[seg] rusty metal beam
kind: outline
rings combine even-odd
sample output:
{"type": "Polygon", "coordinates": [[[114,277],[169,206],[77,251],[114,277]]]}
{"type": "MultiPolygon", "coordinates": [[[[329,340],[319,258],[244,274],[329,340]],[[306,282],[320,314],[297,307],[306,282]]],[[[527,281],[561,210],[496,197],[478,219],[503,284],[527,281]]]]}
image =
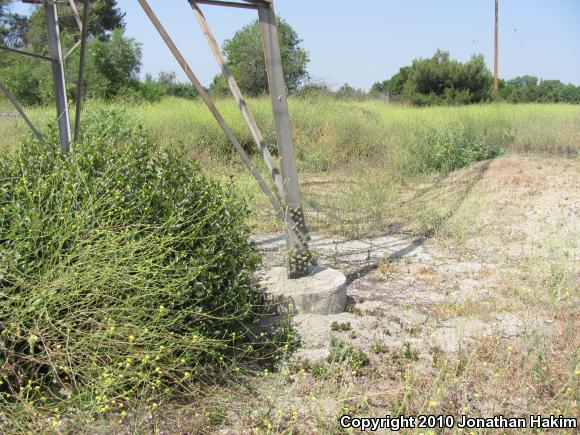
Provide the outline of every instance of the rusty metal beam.
{"type": "Polygon", "coordinates": [[[70,6],[72,10],[72,12],[78,27],[80,32],[82,32],[82,21],[78,12],[78,10],[75,3],[75,0],[68,0],[70,6]]]}
{"type": "Polygon", "coordinates": [[[79,41],[75,42],[63,57],[63,60],[67,60],[70,55],[80,46],[82,41],[81,40],[77,40],[79,41]]]}
{"type": "Polygon", "coordinates": [[[79,140],[82,97],[86,51],[86,45],[88,34],[89,0],[84,0],[84,7],[82,21],[81,43],[79,65],[76,94],[75,115],[74,139],[75,143],[79,140]]]}
{"type": "Polygon", "coordinates": [[[57,8],[56,3],[50,4],[45,4],[45,17],[48,34],[48,40],[51,56],[53,79],[57,113],[57,120],[59,128],[59,133],[62,151],[63,154],[67,154],[71,148],[71,135],[69,114],[68,101],[66,93],[65,77],[59,28],[57,8]]]}
{"type": "Polygon", "coordinates": [[[494,72],[493,85],[494,91],[497,95],[499,88],[499,81],[498,77],[499,73],[499,62],[498,58],[499,54],[499,27],[498,23],[499,19],[499,0],[495,0],[495,20],[494,25],[495,23],[494,30],[494,72]]]}
{"type": "Polygon", "coordinates": [[[269,5],[273,2],[270,0],[240,0],[242,1],[260,6],[265,5],[269,5]]]}
{"type": "Polygon", "coordinates": [[[217,6],[236,7],[234,8],[250,9],[257,10],[258,6],[254,4],[240,3],[230,1],[208,0],[193,0],[194,3],[217,6]]]}
{"type": "Polygon", "coordinates": [[[260,7],[258,11],[264,51],[269,88],[276,129],[277,143],[280,155],[282,174],[285,189],[286,223],[286,238],[289,249],[289,278],[299,278],[307,275],[310,254],[307,243],[309,237],[306,225],[299,186],[299,182],[295,156],[283,70],[275,12],[272,4],[267,4],[260,7]]]}

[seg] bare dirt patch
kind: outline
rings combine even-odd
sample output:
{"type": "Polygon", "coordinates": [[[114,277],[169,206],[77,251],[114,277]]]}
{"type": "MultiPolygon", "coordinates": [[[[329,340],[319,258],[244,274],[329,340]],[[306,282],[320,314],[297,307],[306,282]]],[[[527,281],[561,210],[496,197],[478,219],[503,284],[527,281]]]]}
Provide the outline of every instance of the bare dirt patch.
{"type": "MultiPolygon", "coordinates": [[[[505,292],[511,276],[523,273],[517,266],[533,260],[564,256],[571,261],[559,266],[571,268],[572,279],[578,278],[580,227],[580,163],[576,160],[558,160],[515,156],[494,160],[489,166],[439,236],[429,239],[416,238],[405,234],[357,240],[331,239],[315,235],[311,244],[313,250],[319,254],[321,263],[344,271],[349,277],[348,295],[353,299],[348,313],[331,316],[300,315],[295,318],[295,325],[303,337],[303,346],[296,356],[302,358],[318,358],[326,356],[332,334],[328,326],[334,321],[351,323],[353,343],[367,349],[378,339],[377,331],[389,330],[388,341],[393,347],[410,340],[424,353],[436,345],[446,351],[456,351],[467,342],[494,334],[509,339],[536,332],[546,334],[556,325],[551,318],[521,311],[521,302],[505,292]]],[[[257,243],[264,252],[267,263],[280,263],[283,244],[282,238],[258,236],[257,243]]],[[[451,183],[457,183],[460,171],[452,176],[451,183]]]]}
{"type": "MultiPolygon", "coordinates": [[[[365,376],[345,375],[333,378],[336,401],[343,403],[357,402],[354,413],[378,414],[386,409],[452,412],[524,414],[533,410],[577,410],[576,390],[578,345],[577,332],[580,219],[580,161],[510,156],[478,165],[479,177],[434,237],[423,238],[397,234],[353,241],[315,236],[311,244],[322,264],[342,270],[349,278],[348,294],[352,301],[347,312],[331,316],[297,315],[293,322],[302,339],[302,346],[294,355],[294,364],[326,365],[337,339],[369,354],[372,368],[365,376]],[[531,391],[540,391],[551,400],[541,405],[531,391]],[[412,400],[405,395],[411,378],[416,399],[412,400]],[[355,387],[346,388],[344,382],[349,376],[355,387]],[[501,390],[507,381],[510,395],[501,390]],[[564,354],[567,362],[556,363],[564,354]],[[358,397],[352,390],[365,392],[358,397]]],[[[266,263],[281,263],[282,239],[256,237],[258,246],[264,251],[266,263]]],[[[462,175],[473,180],[474,167],[453,174],[451,183],[458,183],[462,175]]],[[[326,382],[315,375],[305,376],[316,385],[326,382]]],[[[312,412],[298,406],[298,410],[313,419],[312,412]]],[[[448,190],[443,180],[439,192],[448,190]]]]}

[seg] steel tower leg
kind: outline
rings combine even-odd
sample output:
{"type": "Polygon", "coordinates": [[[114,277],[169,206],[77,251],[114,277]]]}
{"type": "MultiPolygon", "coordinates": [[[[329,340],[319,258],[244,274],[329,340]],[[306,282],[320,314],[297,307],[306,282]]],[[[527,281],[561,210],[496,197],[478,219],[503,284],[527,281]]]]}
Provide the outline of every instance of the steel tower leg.
{"type": "Polygon", "coordinates": [[[288,107],[277,28],[276,17],[272,3],[263,3],[258,9],[260,25],[263,41],[269,87],[276,128],[277,141],[281,162],[281,170],[285,188],[286,222],[285,236],[288,247],[288,265],[290,278],[299,278],[307,275],[310,256],[307,243],[309,237],[305,221],[299,185],[288,107]]]}
{"type": "Polygon", "coordinates": [[[68,104],[66,92],[64,69],[58,21],[57,7],[55,2],[45,3],[45,14],[52,69],[54,87],[61,147],[63,154],[69,153],[71,145],[71,133],[68,104]]]}

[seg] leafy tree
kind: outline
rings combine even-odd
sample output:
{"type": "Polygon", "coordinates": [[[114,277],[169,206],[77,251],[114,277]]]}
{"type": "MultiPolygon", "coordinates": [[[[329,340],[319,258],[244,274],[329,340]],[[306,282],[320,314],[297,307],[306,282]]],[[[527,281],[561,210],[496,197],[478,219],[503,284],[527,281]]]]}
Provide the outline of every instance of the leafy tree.
{"type": "Polygon", "coordinates": [[[1,20],[5,19],[8,14],[9,16],[9,11],[8,7],[12,1],[13,0],[0,0],[0,20],[1,20]]]}
{"type": "Polygon", "coordinates": [[[345,100],[364,100],[367,96],[366,92],[361,89],[355,88],[347,83],[345,83],[335,92],[334,97],[345,100]]]}
{"type": "Polygon", "coordinates": [[[14,0],[0,0],[0,44],[10,47],[15,47],[23,45],[26,41],[26,36],[28,28],[28,21],[26,17],[22,15],[16,14],[10,11],[9,6],[14,0]]]}
{"type": "MultiPolygon", "coordinates": [[[[231,93],[226,79],[222,74],[218,74],[213,78],[212,82],[209,87],[210,93],[215,96],[227,96],[231,93]]],[[[236,73],[236,79],[239,86],[242,81],[238,80],[238,76],[236,73]]],[[[241,92],[246,92],[243,88],[241,92]]],[[[249,95],[253,95],[253,93],[249,93],[249,95]]]]}
{"type": "Polygon", "coordinates": [[[309,81],[301,86],[296,95],[305,96],[311,96],[332,95],[333,92],[328,84],[323,81],[309,81]]]}
{"type": "MultiPolygon", "coordinates": [[[[247,95],[257,95],[267,92],[268,86],[265,62],[263,52],[259,21],[255,20],[252,24],[245,26],[234,34],[233,38],[224,42],[223,50],[233,74],[236,79],[241,90],[247,95]]],[[[278,17],[278,32],[286,85],[289,91],[295,91],[308,76],[306,68],[309,58],[308,53],[300,46],[301,40],[298,35],[287,22],[278,17]]],[[[223,79],[216,77],[210,88],[214,93],[225,92],[227,83],[223,79]]]]}
{"type": "MultiPolygon", "coordinates": [[[[104,41],[97,39],[89,40],[87,46],[87,54],[85,68],[85,97],[107,99],[124,93],[129,88],[134,88],[138,86],[137,77],[141,63],[141,52],[140,45],[132,39],[124,37],[122,28],[114,31],[109,41],[104,41]]],[[[52,78],[50,66],[47,62],[39,62],[17,55],[10,55],[2,59],[0,66],[0,79],[10,88],[12,92],[21,103],[29,105],[42,104],[52,104],[54,100],[52,78]]],[[[68,98],[74,99],[76,94],[77,78],[79,63],[79,50],[65,62],[65,72],[68,98]]]]}
{"type": "Polygon", "coordinates": [[[376,97],[389,93],[390,89],[389,90],[390,83],[389,79],[384,81],[374,83],[371,88],[370,93],[371,96],[376,97]]]}
{"type": "Polygon", "coordinates": [[[100,74],[108,79],[109,83],[106,96],[114,96],[120,93],[122,89],[130,87],[132,83],[136,80],[141,67],[141,44],[137,42],[132,38],[125,37],[122,29],[115,29],[112,33],[110,41],[107,41],[98,39],[93,42],[91,49],[95,67],[100,74]]]}
{"type": "Polygon", "coordinates": [[[195,99],[198,95],[197,91],[191,84],[185,83],[181,83],[177,81],[177,76],[175,72],[167,72],[161,71],[155,80],[151,74],[147,74],[144,81],[139,84],[139,92],[145,100],[153,102],[158,100],[165,95],[191,99],[195,99]]]}
{"type": "Polygon", "coordinates": [[[482,55],[473,56],[468,62],[464,63],[451,59],[448,52],[438,50],[430,59],[415,59],[410,66],[403,67],[389,80],[373,84],[372,93],[384,93],[388,92],[396,96],[400,96],[418,105],[441,104],[463,104],[480,102],[490,98],[491,74],[487,68],[482,55]]]}
{"type": "Polygon", "coordinates": [[[556,103],[560,102],[576,104],[580,103],[580,86],[576,86],[572,84],[565,84],[558,80],[541,80],[536,76],[524,75],[507,81],[503,81],[500,87],[499,98],[513,103],[530,103],[534,102],[543,103],[556,103]]]}
{"type": "Polygon", "coordinates": [[[572,84],[566,84],[561,87],[560,93],[561,97],[561,101],[574,104],[580,104],[580,86],[576,86],[572,84]]]}
{"type": "Polygon", "coordinates": [[[516,103],[556,103],[560,102],[576,104],[580,103],[580,87],[572,84],[565,84],[558,80],[541,80],[536,76],[526,75],[507,80],[500,80],[499,92],[496,97],[491,89],[492,77],[481,55],[473,56],[468,62],[462,63],[451,59],[448,52],[438,50],[433,57],[426,59],[415,59],[410,66],[403,67],[391,79],[375,83],[371,90],[371,95],[376,96],[387,93],[396,98],[398,97],[418,105],[441,104],[464,104],[475,103],[495,99],[516,103]]]}
{"type": "Polygon", "coordinates": [[[19,101],[20,103],[29,105],[42,104],[52,100],[52,87],[50,67],[46,62],[39,62],[17,55],[12,55],[6,56],[2,55],[0,58],[0,79],[11,91],[19,101]]]}
{"type": "MultiPolygon", "coordinates": [[[[115,0],[90,0],[89,35],[85,72],[85,97],[108,98],[133,92],[139,87],[137,77],[141,64],[141,47],[135,40],[124,36],[123,14],[118,7],[115,0]]],[[[18,99],[25,104],[47,104],[53,101],[52,79],[49,65],[15,55],[0,56],[0,79],[5,81],[18,99]]],[[[1,33],[6,41],[10,34],[11,45],[39,53],[48,54],[48,47],[43,6],[37,7],[29,17],[19,16],[22,22],[19,27],[14,15],[9,16],[9,10],[5,7],[11,0],[0,0],[0,23],[4,24],[8,31],[1,33]]],[[[63,50],[65,53],[78,39],[80,33],[69,4],[59,4],[59,20],[63,50]]],[[[79,49],[65,61],[65,70],[67,78],[67,93],[72,99],[76,92],[76,84],[79,61],[79,49]]],[[[79,11],[82,15],[82,6],[79,11]]]]}
{"type": "MultiPolygon", "coordinates": [[[[89,10],[88,35],[92,38],[97,38],[102,40],[106,40],[110,38],[113,30],[125,27],[124,22],[124,15],[118,7],[116,0],[91,0],[89,10]]],[[[44,7],[40,6],[34,10],[29,19],[29,25],[27,38],[32,46],[37,50],[47,50],[47,36],[46,32],[44,7]]],[[[79,34],[78,26],[71,9],[67,2],[58,6],[59,22],[60,31],[64,34],[79,34]]],[[[82,6],[79,11],[82,17],[82,6]]]]}

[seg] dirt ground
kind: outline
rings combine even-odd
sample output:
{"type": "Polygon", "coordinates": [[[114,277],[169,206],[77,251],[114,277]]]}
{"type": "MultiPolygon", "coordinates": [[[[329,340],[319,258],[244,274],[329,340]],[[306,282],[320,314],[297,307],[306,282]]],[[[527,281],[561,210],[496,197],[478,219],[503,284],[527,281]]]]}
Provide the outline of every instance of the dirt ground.
{"type": "MultiPolygon", "coordinates": [[[[509,339],[536,333],[547,335],[560,325],[550,316],[510,309],[510,297],[504,293],[507,278],[519,272],[518,266],[531,258],[549,263],[563,255],[567,259],[573,276],[578,279],[580,250],[580,167],[577,161],[558,162],[547,159],[510,157],[493,161],[442,235],[426,240],[402,234],[351,241],[314,236],[310,247],[320,255],[322,264],[336,268],[348,275],[348,292],[351,301],[348,312],[331,316],[299,315],[293,320],[303,340],[303,347],[293,356],[311,361],[328,356],[332,322],[351,324],[349,330],[337,336],[350,337],[353,345],[367,350],[379,340],[393,350],[408,342],[421,353],[428,353],[435,346],[447,352],[457,352],[461,345],[493,334],[509,339]],[[457,223],[461,228],[452,228],[457,223]]],[[[265,255],[266,265],[278,264],[282,261],[283,239],[275,236],[256,237],[258,245],[265,255]]]]}
{"type": "MultiPolygon", "coordinates": [[[[249,379],[244,386],[212,390],[212,396],[193,414],[184,410],[178,413],[179,428],[160,421],[158,428],[163,432],[268,433],[339,433],[338,419],[341,414],[368,416],[433,414],[477,416],[547,414],[578,416],[580,367],[579,363],[580,201],[580,160],[508,156],[457,171],[449,180],[481,174],[455,211],[432,237],[420,238],[403,233],[353,241],[332,239],[316,233],[310,246],[320,255],[320,263],[341,270],[347,275],[349,305],[346,313],[326,316],[299,314],[292,321],[301,338],[301,347],[275,372],[249,379]]],[[[256,236],[256,244],[264,254],[265,268],[282,263],[283,242],[278,236],[256,236]]]]}

